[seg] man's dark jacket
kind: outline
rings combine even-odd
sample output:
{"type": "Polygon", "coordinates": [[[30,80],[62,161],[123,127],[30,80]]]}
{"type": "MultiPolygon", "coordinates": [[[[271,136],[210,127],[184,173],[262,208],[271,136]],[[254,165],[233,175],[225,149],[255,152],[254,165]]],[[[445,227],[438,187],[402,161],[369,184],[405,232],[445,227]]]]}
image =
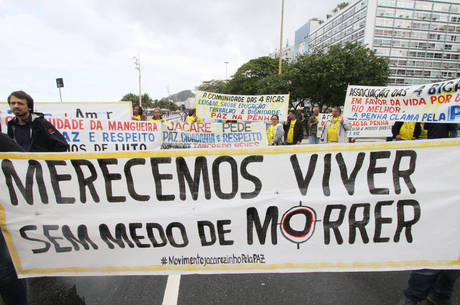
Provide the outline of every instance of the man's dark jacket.
{"type": "MultiPolygon", "coordinates": [[[[33,112],[35,113],[31,113],[26,123],[30,125],[31,135],[31,147],[30,152],[64,152],[68,150],[68,143],[64,137],[52,124],[45,120],[43,114],[33,112]]],[[[15,140],[15,129],[19,124],[17,118],[15,117],[8,122],[8,136],[14,140],[15,140]]]]}
{"type": "Polygon", "coordinates": [[[424,127],[428,132],[428,139],[433,139],[446,138],[450,137],[452,133],[456,131],[457,126],[456,124],[448,123],[425,123],[424,127]]]}
{"type": "MultiPolygon", "coordinates": [[[[297,142],[301,142],[303,138],[303,130],[302,121],[300,120],[296,120],[294,127],[293,143],[291,144],[297,144],[297,142]]],[[[288,120],[286,125],[284,125],[285,135],[284,134],[285,140],[285,144],[286,142],[288,133],[290,128],[291,120],[288,120]]]]}

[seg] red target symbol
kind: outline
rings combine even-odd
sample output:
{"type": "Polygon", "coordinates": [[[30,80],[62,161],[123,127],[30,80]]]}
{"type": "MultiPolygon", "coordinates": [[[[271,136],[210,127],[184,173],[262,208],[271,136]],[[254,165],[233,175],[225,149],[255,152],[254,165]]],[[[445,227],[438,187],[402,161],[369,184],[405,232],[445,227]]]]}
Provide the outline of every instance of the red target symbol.
{"type": "Polygon", "coordinates": [[[301,243],[303,243],[309,240],[313,234],[315,229],[315,225],[317,221],[316,212],[311,208],[307,206],[302,206],[300,202],[300,205],[292,208],[285,212],[281,220],[280,227],[281,232],[286,239],[296,244],[298,249],[301,243]]]}

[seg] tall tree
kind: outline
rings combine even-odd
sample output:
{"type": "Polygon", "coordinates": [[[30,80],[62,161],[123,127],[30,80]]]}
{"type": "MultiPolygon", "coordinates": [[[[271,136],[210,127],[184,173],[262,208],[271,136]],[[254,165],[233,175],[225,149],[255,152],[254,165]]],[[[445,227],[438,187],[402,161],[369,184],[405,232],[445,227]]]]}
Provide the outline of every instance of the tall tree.
{"type": "Polygon", "coordinates": [[[389,69],[387,60],[381,57],[376,56],[374,51],[357,43],[346,43],[344,46],[340,45],[331,46],[327,52],[319,51],[309,55],[300,56],[291,68],[291,80],[293,89],[298,96],[306,98],[310,98],[313,103],[317,103],[321,105],[338,106],[344,103],[347,86],[350,84],[357,85],[372,85],[381,86],[386,85],[389,74],[389,69]]]}
{"type": "MultiPolygon", "coordinates": [[[[142,107],[145,108],[152,108],[153,106],[153,101],[147,93],[144,93],[141,97],[142,107]]],[[[127,93],[129,94],[124,95],[121,101],[131,101],[133,105],[138,104],[139,104],[139,96],[135,94],[131,93],[127,93]]]]}
{"type": "MultiPolygon", "coordinates": [[[[254,95],[259,93],[259,86],[264,78],[272,77],[278,73],[278,69],[279,59],[266,56],[251,60],[240,67],[228,82],[226,87],[226,91],[232,94],[254,95]]],[[[287,68],[287,63],[283,61],[283,68],[287,68]]]]}

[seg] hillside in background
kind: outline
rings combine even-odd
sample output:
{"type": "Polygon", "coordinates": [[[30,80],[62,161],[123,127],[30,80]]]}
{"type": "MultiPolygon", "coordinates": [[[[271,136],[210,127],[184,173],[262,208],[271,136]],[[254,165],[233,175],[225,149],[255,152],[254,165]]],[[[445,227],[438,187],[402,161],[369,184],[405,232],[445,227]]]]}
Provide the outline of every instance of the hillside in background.
{"type": "Polygon", "coordinates": [[[195,97],[195,94],[190,90],[184,90],[177,93],[173,94],[168,97],[162,98],[163,99],[171,100],[174,102],[181,102],[185,101],[189,98],[191,97],[195,97]]]}

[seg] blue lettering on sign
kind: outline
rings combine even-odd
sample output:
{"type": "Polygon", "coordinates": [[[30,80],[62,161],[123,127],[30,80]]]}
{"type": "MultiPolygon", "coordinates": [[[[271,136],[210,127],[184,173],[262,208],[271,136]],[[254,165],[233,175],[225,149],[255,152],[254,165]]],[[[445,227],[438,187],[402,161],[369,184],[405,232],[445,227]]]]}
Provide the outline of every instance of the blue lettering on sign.
{"type": "Polygon", "coordinates": [[[177,143],[177,137],[178,133],[175,131],[163,131],[163,141],[171,143],[177,143]]]}
{"type": "Polygon", "coordinates": [[[62,134],[64,138],[65,138],[67,142],[80,142],[79,136],[79,132],[74,131],[69,134],[69,132],[67,131],[62,131],[62,134]]]}
{"type": "Polygon", "coordinates": [[[458,105],[454,106],[449,106],[448,109],[448,115],[449,121],[455,121],[457,116],[460,116],[460,106],[456,106],[458,105]]]}

